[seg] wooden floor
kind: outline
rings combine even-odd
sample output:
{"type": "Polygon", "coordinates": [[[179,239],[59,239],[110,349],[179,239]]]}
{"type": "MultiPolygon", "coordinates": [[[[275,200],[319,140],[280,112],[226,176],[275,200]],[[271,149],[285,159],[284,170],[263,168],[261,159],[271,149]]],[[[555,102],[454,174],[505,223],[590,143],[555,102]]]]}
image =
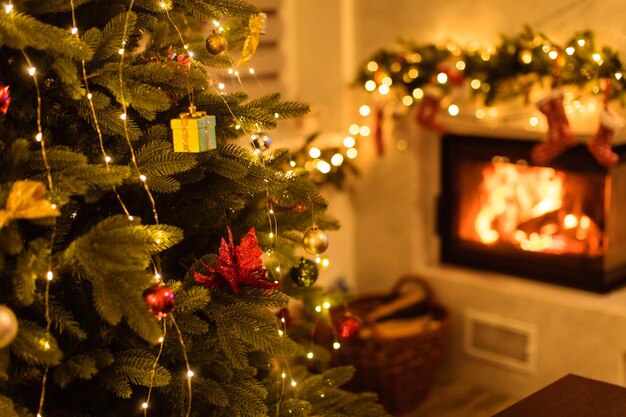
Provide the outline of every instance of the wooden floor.
{"type": "Polygon", "coordinates": [[[427,400],[413,412],[412,412],[401,417],[490,417],[521,399],[519,398],[513,398],[508,395],[491,392],[482,388],[460,383],[437,383],[433,388],[427,400]]]}

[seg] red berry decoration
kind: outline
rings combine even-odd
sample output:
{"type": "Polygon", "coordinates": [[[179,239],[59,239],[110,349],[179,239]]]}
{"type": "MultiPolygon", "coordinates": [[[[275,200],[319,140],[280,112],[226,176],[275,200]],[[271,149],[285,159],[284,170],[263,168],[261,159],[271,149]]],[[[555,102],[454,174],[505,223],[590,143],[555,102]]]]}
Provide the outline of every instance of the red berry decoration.
{"type": "Polygon", "coordinates": [[[361,321],[356,315],[348,314],[337,321],[336,326],[339,340],[348,340],[353,338],[358,335],[361,329],[361,321]]]}
{"type": "Polygon", "coordinates": [[[9,86],[5,86],[0,84],[0,113],[4,115],[7,113],[11,99],[9,92],[9,86]]]}
{"type": "Polygon", "coordinates": [[[156,315],[157,318],[164,318],[172,311],[175,305],[175,293],[168,287],[161,284],[157,284],[145,290],[143,295],[152,312],[156,315]]]}

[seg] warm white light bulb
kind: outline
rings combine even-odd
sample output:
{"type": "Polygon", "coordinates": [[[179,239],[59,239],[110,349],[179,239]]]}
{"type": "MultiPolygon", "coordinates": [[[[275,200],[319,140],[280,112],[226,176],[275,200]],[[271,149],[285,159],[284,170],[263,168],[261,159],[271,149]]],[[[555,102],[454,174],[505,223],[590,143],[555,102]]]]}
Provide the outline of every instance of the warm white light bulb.
{"type": "Polygon", "coordinates": [[[121,121],[122,120],[126,120],[127,116],[127,114],[126,113],[122,113],[120,116],[121,121]]]}
{"type": "Polygon", "coordinates": [[[454,104],[451,104],[448,108],[448,113],[452,116],[456,116],[459,114],[459,110],[460,111],[458,106],[454,104]]]}
{"type": "Polygon", "coordinates": [[[54,277],[53,273],[52,271],[48,271],[46,276],[48,281],[52,281],[54,277]]]}
{"type": "Polygon", "coordinates": [[[28,70],[28,72],[30,76],[34,76],[36,72],[36,67],[30,67],[28,70]]]}
{"type": "Polygon", "coordinates": [[[142,173],[139,177],[142,182],[145,182],[147,179],[148,178],[144,175],[142,173]]]}
{"type": "Polygon", "coordinates": [[[351,159],[353,159],[357,157],[358,156],[358,152],[355,148],[351,148],[346,151],[346,156],[351,159]]]}
{"type": "Polygon", "coordinates": [[[91,100],[93,96],[92,93],[88,93],[87,96],[88,99],[91,100]]]}
{"type": "Polygon", "coordinates": [[[190,378],[194,376],[194,372],[192,370],[188,370],[187,375],[188,378],[190,378]]]}
{"type": "Polygon", "coordinates": [[[219,83],[218,85],[218,89],[223,90],[225,88],[225,84],[223,83],[219,83]]]}
{"type": "Polygon", "coordinates": [[[279,113],[274,113],[274,116],[277,120],[280,116],[279,113]]]}
{"type": "Polygon", "coordinates": [[[365,84],[364,86],[367,91],[372,92],[376,89],[376,82],[372,80],[368,80],[365,84]]]}
{"type": "Polygon", "coordinates": [[[336,350],[338,350],[340,347],[341,346],[339,342],[334,342],[333,344],[333,348],[336,350]]]}
{"type": "Polygon", "coordinates": [[[356,142],[354,138],[350,136],[348,136],[343,139],[343,145],[347,148],[351,148],[355,146],[356,142]]]}
{"type": "Polygon", "coordinates": [[[255,69],[251,67],[249,69],[249,73],[252,74],[256,73],[255,72],[255,69]]]}
{"type": "Polygon", "coordinates": [[[321,160],[317,163],[316,169],[317,168],[321,173],[325,174],[329,173],[331,171],[331,167],[329,163],[325,161],[321,160]]]}
{"type": "Polygon", "coordinates": [[[72,27],[71,29],[71,33],[72,35],[76,35],[78,32],[78,28],[76,27],[72,27]]]}
{"type": "Polygon", "coordinates": [[[315,311],[319,313],[320,312],[322,311],[322,307],[318,305],[318,306],[315,307],[315,311]]]}
{"type": "Polygon", "coordinates": [[[107,155],[106,157],[105,155],[105,161],[106,163],[110,163],[112,160],[112,158],[111,157],[107,155]]]}
{"type": "Polygon", "coordinates": [[[11,12],[13,9],[13,4],[8,4],[5,6],[5,10],[6,14],[12,13],[11,12]]]}
{"type": "Polygon", "coordinates": [[[441,72],[441,73],[438,74],[436,78],[437,78],[437,82],[441,84],[445,84],[448,80],[448,77],[446,73],[441,72]]]}
{"type": "Polygon", "coordinates": [[[326,301],[323,303],[323,307],[326,309],[329,309],[331,305],[328,301],[326,301]]]}
{"type": "Polygon", "coordinates": [[[343,155],[339,153],[335,154],[331,157],[331,164],[335,166],[339,166],[343,164],[344,159],[343,155]]]}
{"type": "Polygon", "coordinates": [[[294,380],[291,381],[291,386],[294,387],[297,385],[296,381],[294,380]]]}
{"type": "Polygon", "coordinates": [[[148,407],[148,403],[146,402],[144,402],[141,407],[143,408],[141,409],[147,409],[148,407]]]}
{"type": "Polygon", "coordinates": [[[36,134],[35,139],[37,142],[41,142],[42,140],[42,133],[40,132],[36,134]]]}
{"type": "Polygon", "coordinates": [[[125,51],[125,50],[124,48],[120,48],[118,51],[119,56],[120,55],[123,55],[125,51]]]}
{"type": "Polygon", "coordinates": [[[569,55],[573,55],[575,51],[575,48],[570,46],[565,49],[566,54],[569,55]]]}
{"type": "Polygon", "coordinates": [[[314,147],[309,150],[309,156],[312,158],[319,158],[321,155],[321,150],[318,148],[314,147]]]}
{"type": "Polygon", "coordinates": [[[313,359],[314,355],[313,352],[308,352],[307,354],[307,358],[309,359],[313,359]]]}

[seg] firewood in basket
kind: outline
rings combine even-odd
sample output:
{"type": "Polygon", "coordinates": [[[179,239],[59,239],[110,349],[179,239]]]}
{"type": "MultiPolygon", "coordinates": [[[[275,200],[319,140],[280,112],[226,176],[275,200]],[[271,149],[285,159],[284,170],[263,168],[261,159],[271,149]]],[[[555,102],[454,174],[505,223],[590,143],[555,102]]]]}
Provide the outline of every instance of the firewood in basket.
{"type": "Polygon", "coordinates": [[[367,339],[373,337],[385,339],[394,339],[412,336],[428,330],[435,330],[441,326],[441,322],[433,319],[432,315],[429,314],[409,319],[395,319],[372,324],[361,329],[359,336],[362,339],[367,339]]]}
{"type": "Polygon", "coordinates": [[[363,318],[366,323],[379,322],[394,319],[414,317],[421,316],[429,312],[430,307],[425,293],[421,288],[410,293],[405,294],[390,302],[383,304],[366,314],[363,318]]]}

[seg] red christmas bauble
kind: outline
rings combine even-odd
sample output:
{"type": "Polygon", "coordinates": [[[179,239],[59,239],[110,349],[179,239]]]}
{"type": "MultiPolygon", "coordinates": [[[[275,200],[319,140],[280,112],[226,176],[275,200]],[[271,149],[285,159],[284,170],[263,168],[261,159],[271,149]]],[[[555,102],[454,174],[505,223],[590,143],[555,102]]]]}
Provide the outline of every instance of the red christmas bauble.
{"type": "Polygon", "coordinates": [[[157,318],[164,318],[172,311],[175,305],[175,293],[168,287],[161,284],[157,284],[145,290],[143,295],[151,311],[155,314],[157,318]]]}
{"type": "Polygon", "coordinates": [[[0,84],[0,113],[4,115],[7,113],[11,99],[9,92],[9,86],[5,86],[0,84]]]}
{"type": "Polygon", "coordinates": [[[353,338],[359,334],[361,327],[361,321],[356,315],[349,314],[339,319],[336,324],[338,338],[341,340],[348,340],[353,338]]]}

